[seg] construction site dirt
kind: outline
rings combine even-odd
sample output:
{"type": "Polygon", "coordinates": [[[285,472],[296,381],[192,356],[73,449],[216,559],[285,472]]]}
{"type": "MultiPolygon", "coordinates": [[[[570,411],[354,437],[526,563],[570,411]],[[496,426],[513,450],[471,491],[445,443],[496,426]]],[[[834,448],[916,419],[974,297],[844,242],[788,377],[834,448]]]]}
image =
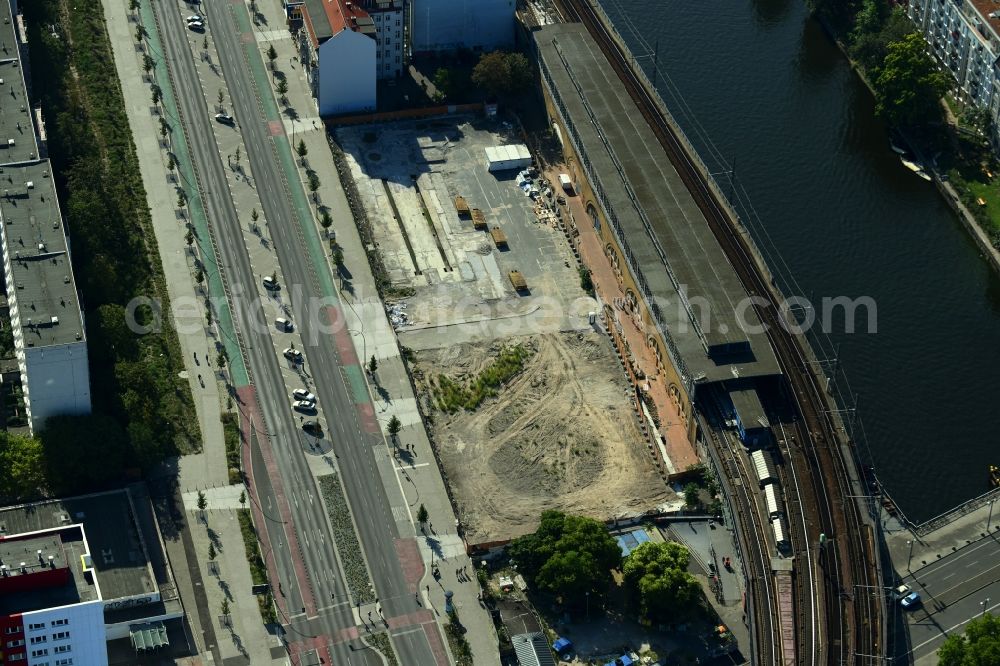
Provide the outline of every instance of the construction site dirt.
{"type": "Polygon", "coordinates": [[[628,394],[629,389],[607,339],[593,330],[543,334],[418,351],[414,371],[424,412],[433,415],[433,434],[470,544],[501,541],[534,531],[542,511],[550,508],[607,520],[634,516],[675,505],[678,499],[656,472],[636,420],[628,394]],[[470,386],[508,349],[523,351],[520,371],[490,393],[475,409],[457,408],[442,401],[442,386],[470,386]]]}

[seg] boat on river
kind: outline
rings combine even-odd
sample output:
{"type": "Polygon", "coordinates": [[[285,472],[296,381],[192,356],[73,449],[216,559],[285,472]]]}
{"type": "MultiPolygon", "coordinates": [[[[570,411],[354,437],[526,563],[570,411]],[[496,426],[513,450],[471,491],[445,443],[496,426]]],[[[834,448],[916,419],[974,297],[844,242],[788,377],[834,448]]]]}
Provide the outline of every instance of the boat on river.
{"type": "Polygon", "coordinates": [[[902,164],[926,181],[931,181],[932,179],[931,175],[925,171],[922,165],[909,159],[904,155],[900,154],[900,159],[902,164]]]}

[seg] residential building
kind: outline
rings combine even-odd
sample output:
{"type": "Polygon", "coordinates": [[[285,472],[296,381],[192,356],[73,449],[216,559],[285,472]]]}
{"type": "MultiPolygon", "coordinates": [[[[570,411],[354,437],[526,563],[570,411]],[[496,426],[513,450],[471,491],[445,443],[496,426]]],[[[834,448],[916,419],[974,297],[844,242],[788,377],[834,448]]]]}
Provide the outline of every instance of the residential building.
{"type": "Polygon", "coordinates": [[[463,49],[470,49],[474,51],[488,51],[510,48],[514,45],[515,0],[410,0],[410,47],[413,54],[420,55],[463,49]]]}
{"type": "Polygon", "coordinates": [[[108,663],[108,641],[131,640],[136,652],[167,646],[166,621],[180,623],[183,613],[163,555],[162,544],[147,495],[134,496],[128,489],[93,495],[0,509],[0,663],[33,666],[103,666],[108,663]]]}
{"type": "Polygon", "coordinates": [[[5,284],[28,424],[34,432],[52,415],[89,413],[91,406],[87,347],[82,310],[79,301],[69,253],[69,244],[58,201],[49,161],[41,156],[44,129],[40,115],[30,108],[22,58],[26,51],[26,36],[20,17],[14,16],[10,2],[0,2],[3,24],[0,28],[0,46],[6,57],[0,60],[0,77],[5,89],[4,113],[0,117],[0,242],[2,248],[5,284]]]}
{"type": "Polygon", "coordinates": [[[285,0],[286,12],[292,25],[300,24],[300,58],[307,70],[321,116],[374,111],[376,104],[376,84],[378,79],[394,78],[402,74],[404,50],[403,0],[285,0]]]}
{"type": "MultiPolygon", "coordinates": [[[[914,0],[907,6],[907,12],[924,36],[942,71],[948,72],[956,82],[955,94],[961,101],[989,110],[995,133],[1000,125],[1000,68],[997,61],[1000,54],[1000,6],[992,0],[914,0]]],[[[996,143],[998,135],[991,137],[996,143]]]]}

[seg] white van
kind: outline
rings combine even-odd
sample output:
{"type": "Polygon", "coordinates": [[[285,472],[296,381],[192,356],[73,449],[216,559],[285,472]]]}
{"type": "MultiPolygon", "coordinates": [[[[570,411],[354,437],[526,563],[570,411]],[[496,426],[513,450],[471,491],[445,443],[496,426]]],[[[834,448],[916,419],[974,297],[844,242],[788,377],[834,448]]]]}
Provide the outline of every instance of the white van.
{"type": "Polygon", "coordinates": [[[279,317],[275,319],[275,324],[278,330],[284,332],[292,332],[294,329],[293,323],[289,319],[279,317]]]}

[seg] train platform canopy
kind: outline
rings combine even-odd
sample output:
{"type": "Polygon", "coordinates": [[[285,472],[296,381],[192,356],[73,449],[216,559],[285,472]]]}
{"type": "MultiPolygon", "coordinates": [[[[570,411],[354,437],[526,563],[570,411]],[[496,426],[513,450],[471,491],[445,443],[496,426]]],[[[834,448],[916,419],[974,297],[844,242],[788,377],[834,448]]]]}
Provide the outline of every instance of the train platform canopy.
{"type": "Polygon", "coordinates": [[[615,233],[638,283],[647,285],[646,303],[653,300],[691,382],[697,383],[781,374],[772,348],[755,312],[747,304],[748,295],[689,190],[606,57],[583,24],[555,24],[533,31],[544,83],[566,127],[571,141],[593,190],[599,193],[606,218],[617,219],[615,233]]]}
{"type": "Polygon", "coordinates": [[[756,390],[752,389],[744,389],[740,390],[730,390],[728,394],[733,406],[735,416],[743,430],[750,430],[758,428],[768,429],[770,425],[756,390]]]}

